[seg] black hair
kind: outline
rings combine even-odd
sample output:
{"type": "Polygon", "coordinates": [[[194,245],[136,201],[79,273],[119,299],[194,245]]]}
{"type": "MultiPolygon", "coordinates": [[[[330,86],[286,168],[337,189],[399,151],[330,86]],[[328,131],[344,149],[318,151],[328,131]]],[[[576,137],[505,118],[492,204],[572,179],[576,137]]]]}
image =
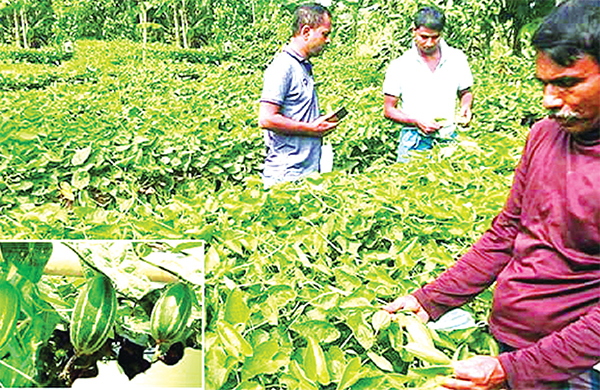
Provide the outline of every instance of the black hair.
{"type": "Polygon", "coordinates": [[[303,26],[308,26],[312,28],[316,28],[322,24],[324,20],[324,15],[327,15],[331,20],[331,12],[323,5],[316,3],[307,3],[297,7],[294,12],[292,27],[292,36],[295,36],[299,34],[303,26]]]}
{"type": "Polygon", "coordinates": [[[415,30],[422,26],[440,32],[442,31],[445,25],[445,16],[443,12],[439,9],[435,7],[431,6],[426,6],[419,9],[413,17],[413,23],[415,30]]]}
{"type": "Polygon", "coordinates": [[[567,0],[554,9],[542,22],[534,34],[532,43],[536,50],[546,53],[554,62],[564,67],[568,67],[586,54],[590,55],[600,66],[600,0],[567,0]]]}

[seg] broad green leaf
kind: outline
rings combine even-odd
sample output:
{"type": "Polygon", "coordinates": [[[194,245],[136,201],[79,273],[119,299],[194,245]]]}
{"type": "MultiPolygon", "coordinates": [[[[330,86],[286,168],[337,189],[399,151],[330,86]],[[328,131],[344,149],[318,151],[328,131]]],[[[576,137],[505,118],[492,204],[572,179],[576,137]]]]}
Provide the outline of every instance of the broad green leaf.
{"type": "Polygon", "coordinates": [[[392,324],[388,327],[387,332],[388,337],[391,347],[395,350],[399,352],[403,352],[404,337],[403,333],[403,329],[400,324],[396,322],[392,322],[392,324]]]}
{"type": "Polygon", "coordinates": [[[248,381],[247,380],[240,382],[240,384],[234,389],[237,390],[264,390],[264,387],[262,386],[258,383],[252,381],[248,381]]]}
{"type": "Polygon", "coordinates": [[[305,373],[300,366],[294,359],[290,363],[288,373],[282,375],[280,379],[282,383],[286,384],[288,388],[292,389],[305,390],[319,390],[317,385],[308,379],[305,373]]]}
{"type": "Polygon", "coordinates": [[[430,378],[434,378],[440,376],[445,376],[453,374],[453,369],[451,365],[434,365],[434,366],[415,368],[411,368],[407,376],[409,377],[430,378]]]}
{"type": "Polygon", "coordinates": [[[352,330],[354,335],[363,348],[369,350],[373,345],[375,338],[370,326],[367,325],[364,320],[361,312],[355,312],[347,317],[346,323],[352,330]]]}
{"type": "MultiPolygon", "coordinates": [[[[365,274],[365,279],[377,284],[382,285],[389,288],[395,288],[398,284],[398,282],[390,277],[388,271],[379,267],[372,267],[366,275],[365,274]]],[[[389,254],[386,254],[386,258],[389,258],[389,254]]]]}
{"type": "Polygon", "coordinates": [[[339,306],[341,309],[354,308],[372,308],[372,301],[374,297],[374,292],[370,291],[365,288],[359,288],[348,296],[341,299],[339,306]]]}
{"type": "Polygon", "coordinates": [[[214,246],[211,246],[208,250],[206,254],[205,261],[205,272],[210,272],[219,266],[220,262],[219,254],[218,253],[214,246]]]}
{"type": "Polygon", "coordinates": [[[427,349],[435,349],[434,343],[430,332],[434,332],[431,330],[420,320],[414,315],[405,315],[403,320],[403,324],[408,333],[409,340],[414,343],[422,346],[427,349]]]}
{"type": "Polygon", "coordinates": [[[317,382],[326,385],[330,383],[330,376],[327,367],[327,362],[325,358],[325,355],[318,342],[312,337],[308,337],[308,344],[305,350],[304,359],[304,370],[308,378],[314,382],[317,382]]]}
{"type": "Polygon", "coordinates": [[[352,275],[337,267],[334,271],[336,282],[336,287],[343,289],[347,292],[351,292],[358,288],[363,284],[360,278],[354,275],[352,275]]]}
{"type": "Polygon", "coordinates": [[[325,321],[315,320],[309,320],[307,321],[294,323],[290,328],[305,338],[313,337],[318,340],[324,343],[332,343],[340,337],[340,332],[336,327],[325,321]]]}
{"type": "Polygon", "coordinates": [[[326,358],[329,372],[330,372],[332,381],[335,382],[341,380],[342,375],[345,368],[346,364],[344,353],[340,347],[336,345],[329,348],[325,353],[326,358]]]}
{"type": "Polygon", "coordinates": [[[438,364],[447,365],[451,364],[451,359],[442,352],[434,347],[430,348],[422,344],[411,342],[403,346],[406,350],[415,356],[429,363],[434,364],[438,364]]]}
{"type": "Polygon", "coordinates": [[[87,160],[90,155],[92,149],[91,145],[87,147],[82,149],[78,149],[73,156],[71,162],[73,166],[77,166],[81,165],[87,160]]]}
{"type": "Polygon", "coordinates": [[[382,370],[386,371],[390,371],[390,372],[394,370],[392,365],[386,358],[375,353],[371,351],[367,351],[367,355],[375,364],[378,367],[382,370]]]}
{"type": "Polygon", "coordinates": [[[281,307],[286,305],[297,297],[297,293],[293,287],[286,285],[278,285],[276,286],[272,286],[267,289],[266,294],[268,298],[267,299],[273,307],[281,307]]]}
{"type": "Polygon", "coordinates": [[[336,310],[339,306],[339,301],[341,294],[335,291],[329,291],[311,300],[313,306],[321,309],[325,311],[336,310]]]}
{"type": "Polygon", "coordinates": [[[224,349],[213,343],[210,348],[208,348],[205,356],[206,378],[207,388],[218,389],[225,383],[229,375],[229,374],[237,363],[237,361],[230,359],[224,349]]]}
{"type": "Polygon", "coordinates": [[[409,380],[409,378],[405,375],[395,373],[385,374],[385,379],[391,388],[398,389],[404,388],[406,384],[409,380]]]}
{"type": "Polygon", "coordinates": [[[369,373],[368,374],[364,374],[362,378],[358,381],[352,387],[353,390],[389,390],[389,386],[386,381],[384,375],[379,374],[375,376],[369,373]]]}
{"type": "Polygon", "coordinates": [[[452,359],[452,361],[456,361],[463,360],[469,357],[469,353],[470,355],[468,344],[462,344],[455,350],[452,359]]]}
{"type": "Polygon", "coordinates": [[[234,357],[241,358],[253,355],[253,348],[232,325],[226,322],[220,322],[217,327],[217,332],[225,350],[234,357]]]}
{"type": "Polygon", "coordinates": [[[79,190],[83,190],[84,189],[89,185],[90,181],[90,174],[86,171],[79,170],[74,173],[72,179],[71,183],[72,187],[79,190]]]}
{"type": "Polygon", "coordinates": [[[350,360],[346,366],[342,375],[342,377],[336,389],[337,390],[341,390],[349,388],[361,378],[361,362],[359,357],[355,357],[350,360]]]}
{"type": "Polygon", "coordinates": [[[288,356],[281,352],[279,344],[274,340],[268,340],[254,347],[254,352],[252,356],[246,358],[241,373],[243,380],[248,380],[259,374],[275,374],[280,368],[288,365],[290,360],[288,356]]]}
{"type": "Polygon", "coordinates": [[[0,248],[2,255],[5,260],[14,264],[21,275],[33,283],[37,283],[40,279],[47,264],[52,254],[53,248],[53,244],[49,242],[0,242],[0,248]]]}
{"type": "Polygon", "coordinates": [[[224,312],[224,319],[231,324],[234,325],[241,323],[246,323],[250,315],[250,311],[244,300],[242,291],[238,287],[237,289],[232,290],[227,299],[225,303],[224,312]]]}

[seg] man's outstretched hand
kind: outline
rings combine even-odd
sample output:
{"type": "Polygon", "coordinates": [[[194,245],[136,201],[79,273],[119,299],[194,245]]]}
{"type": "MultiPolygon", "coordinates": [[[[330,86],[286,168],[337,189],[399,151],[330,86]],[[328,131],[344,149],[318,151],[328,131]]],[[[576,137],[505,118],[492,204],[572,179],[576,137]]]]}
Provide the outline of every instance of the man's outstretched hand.
{"type": "Polygon", "coordinates": [[[506,381],[506,375],[502,366],[497,358],[492,356],[476,356],[471,358],[453,363],[454,373],[455,378],[447,378],[442,384],[443,388],[457,390],[494,390],[503,388],[506,381]]]}
{"type": "Polygon", "coordinates": [[[429,320],[429,316],[415,297],[411,295],[407,295],[398,298],[392,302],[382,308],[391,314],[396,312],[400,310],[406,310],[411,311],[415,313],[417,317],[425,323],[429,320]]]}

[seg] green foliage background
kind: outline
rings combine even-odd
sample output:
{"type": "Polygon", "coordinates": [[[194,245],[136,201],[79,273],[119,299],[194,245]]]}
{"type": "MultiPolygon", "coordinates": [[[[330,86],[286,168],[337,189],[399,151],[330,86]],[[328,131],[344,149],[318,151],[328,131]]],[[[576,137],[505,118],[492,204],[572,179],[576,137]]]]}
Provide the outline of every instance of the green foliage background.
{"type": "MultiPolygon", "coordinates": [[[[536,19],[547,10],[513,13],[515,1],[483,0],[436,1],[448,14],[447,42],[466,51],[475,77],[474,117],[470,127],[461,130],[457,142],[441,145],[403,165],[394,164],[398,127],[383,118],[381,87],[388,63],[410,46],[410,17],[418,7],[418,1],[333,1],[335,32],[332,46],[314,62],[322,109],[326,112],[344,104],[351,113],[328,139],[335,151],[334,171],[264,191],[260,177],[265,145],[256,118],[264,68],[289,37],[290,13],[296,2],[278,1],[151,1],[97,2],[57,1],[44,9],[48,22],[34,29],[33,2],[2,2],[4,47],[0,50],[0,236],[12,239],[192,239],[206,242],[206,388],[225,389],[300,388],[312,389],[411,388],[430,385],[441,368],[406,352],[407,331],[399,325],[379,332],[369,322],[374,311],[380,304],[424,284],[454,262],[486,229],[503,204],[530,122],[544,115],[540,107],[541,94],[533,76],[533,54],[526,42],[536,19]],[[32,49],[13,38],[12,17],[22,9],[29,18],[30,47],[38,39],[43,49],[32,49]],[[330,381],[311,377],[310,368],[322,350],[330,381]],[[189,29],[176,32],[174,15],[183,13],[189,29]],[[311,340],[310,329],[318,329],[323,340],[311,340]],[[66,40],[74,41],[73,54],[63,47],[66,40]],[[392,363],[393,371],[386,370],[382,359],[392,363]]],[[[436,347],[455,358],[494,351],[485,325],[491,296],[490,290],[468,305],[479,326],[461,334],[437,335],[436,347]]]]}

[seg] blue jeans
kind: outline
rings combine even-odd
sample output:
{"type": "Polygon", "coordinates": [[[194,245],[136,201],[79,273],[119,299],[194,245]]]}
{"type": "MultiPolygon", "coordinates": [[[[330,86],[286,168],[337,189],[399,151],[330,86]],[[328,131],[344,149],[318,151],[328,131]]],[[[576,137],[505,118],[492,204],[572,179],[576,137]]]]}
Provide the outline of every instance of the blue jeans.
{"type": "Polygon", "coordinates": [[[401,162],[404,163],[409,161],[408,156],[410,151],[416,151],[432,149],[434,143],[444,142],[448,142],[456,137],[456,133],[451,134],[448,138],[438,138],[424,135],[418,131],[418,129],[414,127],[402,127],[401,133],[397,150],[397,162],[401,162]]]}
{"type": "Polygon", "coordinates": [[[418,151],[431,149],[433,145],[433,138],[421,134],[416,128],[410,127],[402,127],[401,133],[397,150],[397,162],[408,162],[408,156],[410,151],[414,150],[418,151]]]}

